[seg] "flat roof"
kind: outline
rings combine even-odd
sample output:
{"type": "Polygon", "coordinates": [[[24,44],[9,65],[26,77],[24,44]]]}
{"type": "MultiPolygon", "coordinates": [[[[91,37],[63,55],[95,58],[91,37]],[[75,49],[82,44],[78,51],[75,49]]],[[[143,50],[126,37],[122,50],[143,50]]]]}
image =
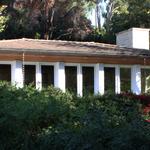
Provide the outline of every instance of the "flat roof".
{"type": "Polygon", "coordinates": [[[118,45],[100,43],[90,42],[80,42],[70,41],[50,40],[42,40],[32,39],[28,39],[22,38],[24,39],[3,40],[0,41],[0,53],[22,53],[24,52],[30,54],[35,54],[54,55],[62,55],[69,56],[67,55],[80,56],[126,56],[130,57],[134,56],[145,57],[149,57],[150,59],[150,50],[138,49],[128,48],[122,47],[116,46],[118,45]]]}

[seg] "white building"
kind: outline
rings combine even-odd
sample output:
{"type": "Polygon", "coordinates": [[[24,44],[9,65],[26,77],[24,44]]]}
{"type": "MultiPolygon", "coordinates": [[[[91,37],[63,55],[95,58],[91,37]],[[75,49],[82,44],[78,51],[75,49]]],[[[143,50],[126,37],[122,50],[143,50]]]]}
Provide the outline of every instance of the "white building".
{"type": "Polygon", "coordinates": [[[42,87],[46,87],[51,84],[59,88],[64,91],[67,89],[72,90],[82,97],[84,91],[97,94],[98,93],[103,94],[108,91],[112,91],[116,93],[131,91],[136,94],[144,93],[150,91],[150,51],[145,49],[149,49],[149,29],[142,29],[134,28],[117,34],[117,41],[118,45],[113,45],[100,43],[88,42],[75,42],[65,41],[43,40],[24,39],[12,40],[4,40],[0,41],[0,80],[10,81],[18,87],[23,87],[24,84],[29,84],[31,83],[36,86],[37,89],[42,89],[42,87]]]}
{"type": "Polygon", "coordinates": [[[124,31],[121,32],[117,34],[117,45],[122,46],[124,46],[130,48],[145,49],[150,50],[150,29],[140,28],[131,28],[131,29],[124,31]]]}

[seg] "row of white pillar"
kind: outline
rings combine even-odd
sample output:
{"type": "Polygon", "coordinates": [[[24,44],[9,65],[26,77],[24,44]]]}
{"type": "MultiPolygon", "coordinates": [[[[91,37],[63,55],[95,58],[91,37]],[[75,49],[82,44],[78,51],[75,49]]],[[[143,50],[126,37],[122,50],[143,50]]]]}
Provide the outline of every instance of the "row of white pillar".
{"type": "MultiPolygon", "coordinates": [[[[104,77],[104,65],[102,64],[95,64],[94,67],[94,92],[95,94],[99,93],[100,94],[104,94],[104,77]]],[[[65,92],[65,64],[62,62],[56,62],[54,65],[54,86],[59,88],[63,91],[65,92]]],[[[132,92],[136,94],[140,94],[141,92],[141,70],[140,66],[136,65],[133,65],[131,68],[131,88],[132,92]]],[[[12,63],[11,75],[13,85],[14,84],[16,84],[17,87],[23,87],[23,77],[22,62],[20,61],[16,61],[12,63]]],[[[81,64],[77,64],[77,94],[81,96],[82,96],[83,86],[82,66],[81,64]]],[[[40,63],[36,63],[36,87],[37,89],[41,89],[42,87],[42,80],[41,67],[40,63]]],[[[120,84],[121,86],[120,77],[120,69],[119,65],[116,65],[115,68],[115,91],[116,93],[120,93],[120,84]]]]}

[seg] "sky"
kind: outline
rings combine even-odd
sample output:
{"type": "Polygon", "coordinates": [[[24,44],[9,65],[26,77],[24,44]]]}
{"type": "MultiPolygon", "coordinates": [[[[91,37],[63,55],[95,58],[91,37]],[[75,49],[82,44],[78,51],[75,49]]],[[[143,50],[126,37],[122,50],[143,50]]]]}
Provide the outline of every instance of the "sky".
{"type": "MultiPolygon", "coordinates": [[[[96,17],[95,10],[94,8],[89,16],[90,21],[91,20],[93,26],[96,26],[96,17]]],[[[102,24],[102,26],[104,22],[104,18],[102,17],[101,17],[102,24]]]]}

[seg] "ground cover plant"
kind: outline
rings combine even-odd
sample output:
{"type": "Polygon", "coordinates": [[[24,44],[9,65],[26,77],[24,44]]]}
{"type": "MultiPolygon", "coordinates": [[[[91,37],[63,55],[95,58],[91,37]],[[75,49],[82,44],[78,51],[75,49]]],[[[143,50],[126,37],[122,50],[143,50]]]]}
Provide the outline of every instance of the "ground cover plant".
{"type": "Polygon", "coordinates": [[[91,96],[77,97],[69,93],[63,93],[61,90],[50,87],[41,91],[37,90],[31,86],[27,86],[23,88],[18,89],[14,86],[2,82],[0,85],[0,150],[100,150],[134,150],[132,149],[140,150],[150,150],[150,123],[145,120],[143,112],[143,104],[134,96],[129,96],[122,94],[117,95],[111,94],[91,96]]]}

